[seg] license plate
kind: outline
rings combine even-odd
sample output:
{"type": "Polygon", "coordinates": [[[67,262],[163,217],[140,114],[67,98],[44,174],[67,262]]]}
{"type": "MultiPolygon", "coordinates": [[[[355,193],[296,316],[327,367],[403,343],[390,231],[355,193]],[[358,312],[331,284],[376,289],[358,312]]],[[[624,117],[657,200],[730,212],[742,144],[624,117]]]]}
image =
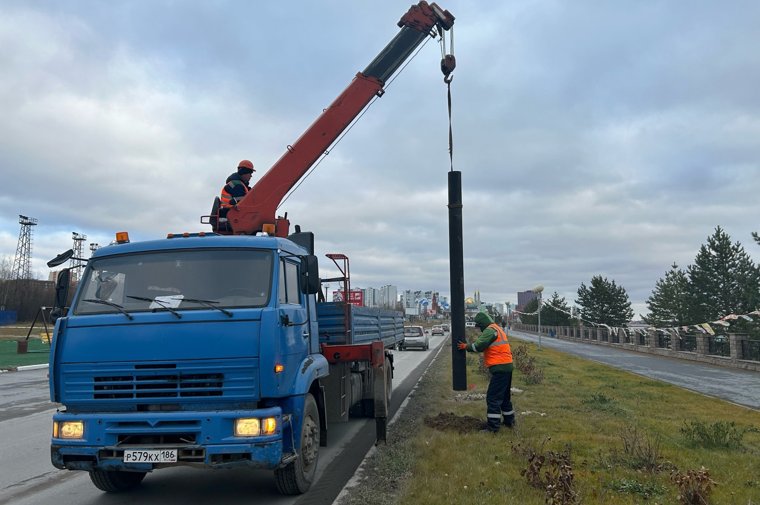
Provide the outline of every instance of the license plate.
{"type": "Polygon", "coordinates": [[[177,462],[177,449],[164,449],[162,450],[125,450],[123,456],[123,463],[173,463],[177,462]]]}

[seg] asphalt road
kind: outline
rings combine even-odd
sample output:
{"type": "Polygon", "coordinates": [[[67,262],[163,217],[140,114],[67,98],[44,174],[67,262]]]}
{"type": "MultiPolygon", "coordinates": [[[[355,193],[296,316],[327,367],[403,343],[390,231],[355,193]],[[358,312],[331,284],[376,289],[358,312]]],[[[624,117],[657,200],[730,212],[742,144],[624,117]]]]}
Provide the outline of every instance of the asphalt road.
{"type": "MultiPolygon", "coordinates": [[[[105,494],[93,486],[86,472],[58,470],[51,465],[49,451],[52,415],[57,406],[48,400],[47,368],[0,374],[0,469],[0,505],[92,505],[149,504],[172,505],[201,504],[228,505],[241,503],[286,505],[331,504],[375,442],[375,420],[353,419],[347,423],[329,426],[328,447],[321,449],[316,481],[309,492],[299,497],[282,497],[276,490],[272,472],[243,469],[229,470],[202,470],[186,467],[163,469],[148,475],[140,488],[130,493],[118,495],[105,494]]],[[[391,405],[391,416],[396,412],[432,359],[434,354],[446,337],[437,336],[430,339],[430,351],[409,350],[395,353],[394,390],[391,405]]]]}
{"type": "MultiPolygon", "coordinates": [[[[760,373],[672,358],[645,353],[639,353],[609,346],[583,343],[546,337],[541,337],[541,345],[609,365],[647,377],[659,380],[697,392],[760,411],[760,373]]],[[[516,338],[538,343],[538,336],[518,331],[510,331],[510,335],[516,338]]]]}

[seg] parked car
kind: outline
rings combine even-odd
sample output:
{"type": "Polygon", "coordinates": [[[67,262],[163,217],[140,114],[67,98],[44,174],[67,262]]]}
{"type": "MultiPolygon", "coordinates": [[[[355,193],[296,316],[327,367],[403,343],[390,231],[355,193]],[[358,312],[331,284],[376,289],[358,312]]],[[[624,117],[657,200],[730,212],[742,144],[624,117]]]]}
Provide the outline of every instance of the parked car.
{"type": "Polygon", "coordinates": [[[443,326],[433,326],[431,332],[433,336],[438,335],[444,336],[445,334],[445,330],[444,332],[443,326]]]}
{"type": "Polygon", "coordinates": [[[474,328],[476,326],[474,321],[468,321],[465,323],[465,327],[468,328],[474,328]]]}
{"type": "Polygon", "coordinates": [[[450,325],[446,324],[443,324],[442,327],[445,332],[449,332],[450,330],[450,325]]]}
{"type": "Polygon", "coordinates": [[[414,347],[415,348],[420,348],[424,350],[429,350],[429,338],[426,334],[424,328],[421,326],[408,326],[404,327],[404,333],[403,331],[404,339],[400,349],[403,350],[414,347]]]}

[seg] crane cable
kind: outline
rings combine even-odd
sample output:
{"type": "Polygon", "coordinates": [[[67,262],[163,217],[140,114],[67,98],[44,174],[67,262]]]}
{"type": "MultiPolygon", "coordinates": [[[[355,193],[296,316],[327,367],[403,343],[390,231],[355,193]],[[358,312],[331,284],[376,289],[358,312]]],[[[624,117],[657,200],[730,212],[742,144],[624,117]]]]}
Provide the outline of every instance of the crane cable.
{"type": "Polygon", "coordinates": [[[450,39],[449,52],[446,51],[446,46],[445,35],[442,30],[438,30],[441,32],[441,43],[440,41],[442,55],[441,64],[441,69],[444,76],[444,82],[447,86],[447,99],[448,109],[449,131],[448,137],[449,143],[450,169],[453,173],[453,141],[452,118],[452,110],[451,83],[453,79],[453,72],[456,66],[456,60],[454,54],[454,47],[453,26],[450,30],[450,39]]]}

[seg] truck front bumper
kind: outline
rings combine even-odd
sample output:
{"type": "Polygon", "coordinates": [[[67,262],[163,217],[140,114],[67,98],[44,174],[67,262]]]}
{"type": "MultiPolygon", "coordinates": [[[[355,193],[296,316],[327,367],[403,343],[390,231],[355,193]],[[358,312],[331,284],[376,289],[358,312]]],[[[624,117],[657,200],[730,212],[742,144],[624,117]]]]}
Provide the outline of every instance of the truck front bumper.
{"type": "Polygon", "coordinates": [[[284,453],[283,434],[290,436],[289,416],[284,416],[279,406],[265,409],[229,411],[150,413],[71,414],[64,412],[55,413],[53,422],[80,421],[84,424],[84,437],[77,439],[51,438],[51,459],[54,466],[61,469],[80,470],[100,469],[105,470],[148,471],[162,467],[184,465],[219,468],[241,466],[271,469],[277,468],[292,460],[293,455],[284,453]],[[273,434],[250,437],[235,436],[234,431],[235,420],[240,418],[276,418],[276,429],[273,434]],[[177,463],[124,463],[124,452],[131,449],[150,450],[177,449],[177,463]]]}

